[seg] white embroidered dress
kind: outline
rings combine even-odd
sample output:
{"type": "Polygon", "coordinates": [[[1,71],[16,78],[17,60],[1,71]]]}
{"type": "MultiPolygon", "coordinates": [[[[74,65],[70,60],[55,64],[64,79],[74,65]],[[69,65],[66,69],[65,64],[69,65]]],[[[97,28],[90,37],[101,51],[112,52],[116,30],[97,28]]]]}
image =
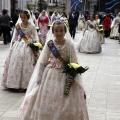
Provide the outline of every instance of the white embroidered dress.
{"type": "MultiPolygon", "coordinates": [[[[12,40],[12,42],[16,42],[12,45],[14,46],[11,45],[9,54],[5,62],[4,68],[4,72],[2,82],[2,86],[7,88],[11,88],[20,89],[18,88],[26,89],[28,85],[30,78],[34,69],[34,64],[33,66],[34,60],[34,55],[32,49],[26,44],[24,40],[20,38],[20,36],[17,32],[15,28],[14,30],[14,34],[12,40]]],[[[34,41],[38,41],[38,38],[37,33],[35,27],[30,22],[27,27],[28,28],[23,28],[20,23],[20,25],[22,30],[26,37],[30,42],[34,41]]]]}
{"type": "Polygon", "coordinates": [[[120,36],[119,31],[120,17],[120,13],[118,13],[118,14],[113,20],[111,25],[111,29],[110,38],[113,39],[119,39],[120,36]]]}
{"type": "Polygon", "coordinates": [[[88,20],[89,23],[93,26],[95,27],[93,28],[91,28],[87,23],[86,26],[86,30],[83,37],[82,38],[79,44],[78,45],[77,49],[81,52],[86,53],[100,53],[101,51],[101,47],[100,38],[99,34],[96,29],[97,29],[97,24],[95,20],[93,21],[88,20]]]}
{"type": "MultiPolygon", "coordinates": [[[[76,81],[78,80],[79,81],[81,79],[79,75],[75,78],[75,81],[70,90],[69,96],[64,96],[64,90],[66,77],[65,73],[62,73],[61,62],[57,59],[54,56],[51,52],[46,43],[44,47],[35,69],[31,78],[29,86],[22,105],[20,110],[19,119],[20,120],[88,120],[88,115],[86,106],[86,102],[84,98],[84,91],[82,85],[81,85],[76,81]]],[[[54,43],[57,49],[61,55],[64,59],[67,58],[72,62],[77,62],[76,52],[74,47],[72,43],[68,41],[66,41],[64,45],[57,45],[55,41],[54,42],[54,43]]]]}
{"type": "Polygon", "coordinates": [[[80,14],[78,20],[78,28],[80,29],[84,29],[85,25],[85,18],[83,14],[80,14]]]}

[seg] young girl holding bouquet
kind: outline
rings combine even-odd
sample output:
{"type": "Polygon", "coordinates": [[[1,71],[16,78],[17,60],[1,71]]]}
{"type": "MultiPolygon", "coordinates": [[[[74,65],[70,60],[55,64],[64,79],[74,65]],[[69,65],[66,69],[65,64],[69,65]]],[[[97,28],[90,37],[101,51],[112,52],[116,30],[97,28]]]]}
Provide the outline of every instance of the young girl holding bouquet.
{"type": "Polygon", "coordinates": [[[40,28],[40,42],[44,45],[46,41],[46,35],[48,31],[49,19],[49,18],[46,11],[44,9],[40,14],[38,18],[38,25],[40,28]]]}
{"type": "Polygon", "coordinates": [[[54,22],[53,23],[47,35],[47,40],[45,45],[39,58],[36,66],[30,81],[25,97],[20,109],[19,120],[88,120],[88,115],[86,105],[86,101],[84,97],[84,90],[82,86],[80,75],[76,75],[75,79],[74,79],[70,89],[69,90],[69,94],[66,90],[66,79],[67,77],[65,73],[63,73],[63,68],[62,66],[64,61],[68,60],[71,63],[75,63],[79,62],[77,60],[76,51],[72,42],[71,41],[71,37],[68,30],[66,26],[62,21],[59,20],[54,22]]]}
{"type": "Polygon", "coordinates": [[[4,72],[2,82],[2,86],[6,88],[23,89],[27,89],[28,84],[33,71],[35,66],[34,64],[35,60],[35,55],[33,51],[28,44],[28,43],[32,43],[34,41],[38,41],[38,38],[36,30],[34,24],[31,22],[28,21],[32,21],[30,17],[30,15],[28,11],[26,10],[21,12],[17,23],[16,26],[11,43],[11,45],[9,55],[6,60],[4,67],[4,72]]]}

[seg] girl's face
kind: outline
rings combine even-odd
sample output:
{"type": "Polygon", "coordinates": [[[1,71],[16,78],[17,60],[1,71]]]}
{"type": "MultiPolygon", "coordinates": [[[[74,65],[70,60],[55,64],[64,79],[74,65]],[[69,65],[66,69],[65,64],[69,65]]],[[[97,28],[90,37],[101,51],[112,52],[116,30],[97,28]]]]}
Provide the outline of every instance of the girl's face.
{"type": "Polygon", "coordinates": [[[94,20],[93,16],[90,16],[90,20],[94,20]]]}
{"type": "Polygon", "coordinates": [[[55,12],[55,16],[59,15],[57,14],[59,13],[55,12]]]}
{"type": "Polygon", "coordinates": [[[53,32],[54,30],[54,34],[57,40],[63,40],[65,35],[65,28],[64,24],[59,24],[61,25],[54,25],[53,32]]]}
{"type": "Polygon", "coordinates": [[[26,14],[21,14],[20,16],[23,23],[29,22],[28,21],[28,19],[26,14]]]}
{"type": "Polygon", "coordinates": [[[97,14],[96,17],[97,20],[99,18],[97,14]]]}

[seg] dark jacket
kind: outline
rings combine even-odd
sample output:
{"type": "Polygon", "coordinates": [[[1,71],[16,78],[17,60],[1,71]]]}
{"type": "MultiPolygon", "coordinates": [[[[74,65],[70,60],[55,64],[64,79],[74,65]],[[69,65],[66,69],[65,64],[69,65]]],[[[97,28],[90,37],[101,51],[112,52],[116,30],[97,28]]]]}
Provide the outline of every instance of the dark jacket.
{"type": "Polygon", "coordinates": [[[3,26],[9,26],[10,28],[10,21],[12,20],[10,16],[8,15],[4,15],[0,16],[0,24],[3,26]]]}
{"type": "Polygon", "coordinates": [[[75,13],[74,15],[74,19],[71,13],[69,16],[68,23],[69,21],[69,26],[72,27],[77,27],[78,21],[78,17],[75,13]]]}

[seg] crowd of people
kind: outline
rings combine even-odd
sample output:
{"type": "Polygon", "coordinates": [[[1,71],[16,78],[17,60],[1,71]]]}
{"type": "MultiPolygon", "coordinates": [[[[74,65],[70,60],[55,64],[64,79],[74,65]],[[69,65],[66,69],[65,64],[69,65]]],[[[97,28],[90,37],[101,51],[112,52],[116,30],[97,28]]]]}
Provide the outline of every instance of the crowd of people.
{"type": "Polygon", "coordinates": [[[32,11],[27,10],[17,11],[10,17],[8,14],[8,10],[4,9],[2,14],[0,18],[0,24],[1,34],[3,34],[4,42],[5,45],[10,43],[10,48],[8,56],[5,62],[3,76],[1,84],[4,88],[11,89],[27,90],[22,104],[20,108],[19,113],[18,119],[21,120],[68,120],[89,120],[86,103],[86,94],[82,82],[80,75],[76,75],[74,82],[71,86],[70,92],[68,96],[64,96],[64,89],[66,82],[65,82],[67,77],[65,73],[63,73],[62,61],[68,61],[71,63],[78,63],[78,61],[76,53],[76,49],[72,41],[75,39],[76,29],[83,30],[83,36],[78,45],[77,50],[80,52],[90,54],[100,53],[102,50],[101,44],[105,42],[105,38],[108,37],[120,40],[120,12],[116,17],[112,18],[113,17],[109,15],[103,16],[101,19],[98,14],[94,17],[93,15],[89,15],[89,17],[85,17],[82,12],[78,15],[75,10],[71,11],[68,16],[64,13],[61,14],[57,11],[54,12],[51,17],[47,13],[44,9],[39,15],[35,15],[32,11]],[[30,43],[39,42],[43,45],[42,49],[36,53],[30,48],[30,43]],[[35,59],[37,53],[37,61],[34,65],[35,59]],[[12,29],[12,34],[9,33],[12,29]]]}

